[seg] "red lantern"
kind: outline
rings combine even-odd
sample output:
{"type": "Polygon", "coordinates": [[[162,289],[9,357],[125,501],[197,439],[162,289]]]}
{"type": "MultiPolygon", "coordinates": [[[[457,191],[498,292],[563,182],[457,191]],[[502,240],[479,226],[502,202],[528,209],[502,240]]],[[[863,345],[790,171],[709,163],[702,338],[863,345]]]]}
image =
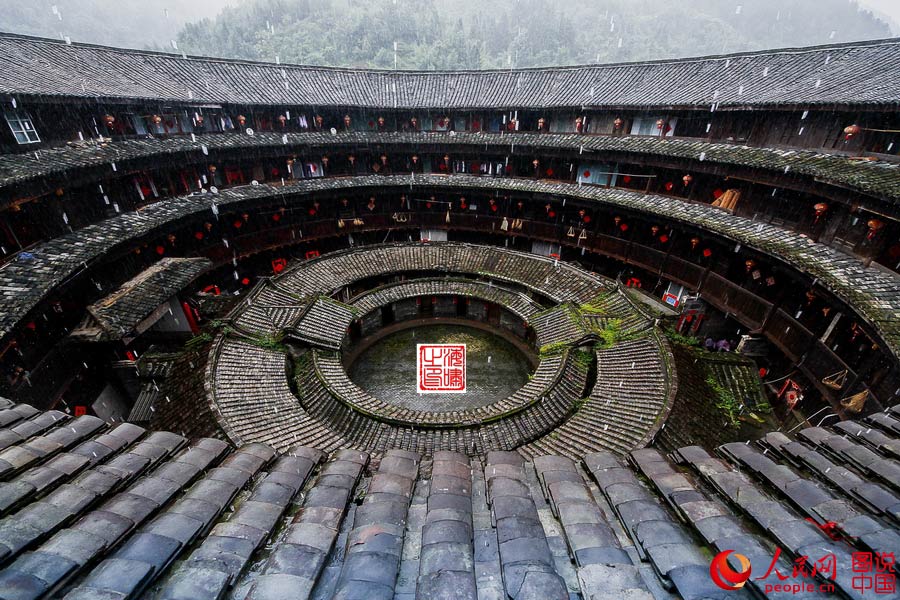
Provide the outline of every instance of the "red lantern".
{"type": "Polygon", "coordinates": [[[702,251],[703,256],[708,258],[711,256],[712,252],[709,248],[707,248],[702,251]]]}
{"type": "Polygon", "coordinates": [[[276,222],[280,221],[281,217],[281,215],[277,213],[272,215],[272,220],[276,222]]]}
{"type": "Polygon", "coordinates": [[[426,207],[427,209],[431,209],[432,207],[432,203],[430,202],[426,202],[426,207]]]}
{"type": "Polygon", "coordinates": [[[682,177],[682,179],[685,187],[689,186],[694,178],[689,174],[687,174],[682,177]]]}
{"type": "Polygon", "coordinates": [[[666,182],[664,186],[664,187],[666,191],[670,191],[674,188],[674,184],[671,182],[666,182]]]}
{"type": "Polygon", "coordinates": [[[272,268],[274,273],[278,273],[283,272],[287,264],[287,260],[283,258],[277,258],[272,261],[272,268]]]}
{"type": "Polygon", "coordinates": [[[814,205],[815,215],[815,219],[814,223],[818,223],[821,217],[827,212],[829,207],[827,203],[822,202],[814,205]]]}
{"type": "Polygon", "coordinates": [[[165,249],[163,246],[159,245],[158,245],[155,250],[158,255],[162,255],[165,253],[165,249]]]}
{"type": "Polygon", "coordinates": [[[157,125],[161,123],[162,121],[162,117],[158,115],[153,115],[151,118],[152,123],[157,125]]]}
{"type": "Polygon", "coordinates": [[[551,178],[554,174],[554,170],[552,168],[548,168],[546,171],[546,175],[551,178]]]}
{"type": "Polygon", "coordinates": [[[695,250],[699,244],[701,240],[697,237],[695,237],[690,240],[692,250],[695,250]]]}
{"type": "Polygon", "coordinates": [[[316,212],[315,208],[310,208],[308,211],[309,216],[315,216],[316,214],[316,212]]]}
{"type": "Polygon", "coordinates": [[[244,126],[246,122],[246,117],[243,115],[238,115],[237,119],[240,126],[244,126]]]}
{"type": "Polygon", "coordinates": [[[237,229],[239,229],[242,227],[243,223],[241,220],[235,220],[233,223],[233,227],[237,229]]]}
{"type": "Polygon", "coordinates": [[[278,118],[278,120],[281,126],[284,127],[287,121],[287,117],[284,115],[279,115],[278,118]]]}
{"type": "Polygon", "coordinates": [[[551,218],[555,218],[556,216],[556,212],[552,210],[551,209],[548,213],[548,217],[551,218]]]}
{"type": "Polygon", "coordinates": [[[197,240],[201,240],[204,238],[204,234],[203,233],[198,231],[199,232],[195,232],[194,236],[197,240]]]}
{"type": "Polygon", "coordinates": [[[869,231],[867,235],[867,239],[871,240],[875,238],[879,231],[883,228],[885,224],[881,220],[877,219],[870,219],[867,224],[869,231]]]}
{"type": "Polygon", "coordinates": [[[244,277],[241,281],[242,285],[246,286],[250,284],[250,280],[248,277],[244,277]]]}
{"type": "Polygon", "coordinates": [[[627,223],[622,223],[620,226],[620,230],[623,232],[627,231],[629,227],[627,223]]]}
{"type": "Polygon", "coordinates": [[[714,199],[717,199],[722,196],[724,192],[720,189],[718,188],[713,191],[713,195],[714,199]]]}
{"type": "Polygon", "coordinates": [[[585,170],[583,173],[583,178],[588,179],[586,178],[590,178],[591,174],[592,173],[588,170],[585,170]]]}
{"type": "Polygon", "coordinates": [[[628,175],[624,175],[622,179],[625,184],[629,184],[632,180],[632,177],[628,175]]]}
{"type": "Polygon", "coordinates": [[[621,129],[624,123],[624,121],[620,118],[616,118],[613,123],[614,127],[614,131],[617,131],[621,129]]]}
{"type": "Polygon", "coordinates": [[[664,234],[659,237],[659,241],[662,243],[667,243],[667,242],[669,239],[667,235],[664,234]]]}
{"type": "Polygon", "coordinates": [[[665,124],[665,121],[662,119],[658,119],[656,123],[657,128],[658,130],[662,130],[665,124]]]}
{"type": "Polygon", "coordinates": [[[862,130],[857,124],[852,124],[852,125],[845,127],[843,131],[845,135],[845,140],[849,140],[853,137],[857,135],[862,130]]]}
{"type": "Polygon", "coordinates": [[[583,132],[583,121],[582,117],[577,117],[575,120],[575,130],[578,134],[583,132]]]}
{"type": "Polygon", "coordinates": [[[591,217],[590,215],[586,215],[583,217],[583,221],[585,224],[590,223],[591,219],[591,217]]]}

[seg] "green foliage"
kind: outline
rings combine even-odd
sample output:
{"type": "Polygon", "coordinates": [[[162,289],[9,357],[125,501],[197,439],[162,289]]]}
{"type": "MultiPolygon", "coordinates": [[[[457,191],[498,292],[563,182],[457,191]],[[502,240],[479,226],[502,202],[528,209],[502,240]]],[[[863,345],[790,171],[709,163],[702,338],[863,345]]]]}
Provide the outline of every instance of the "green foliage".
{"type": "Polygon", "coordinates": [[[698,347],[700,346],[700,341],[698,338],[691,336],[685,336],[670,328],[665,328],[664,333],[671,342],[685,346],[698,347]]]}
{"type": "Polygon", "coordinates": [[[626,333],[621,330],[621,319],[609,319],[604,328],[597,328],[593,330],[600,338],[596,345],[599,348],[610,348],[618,342],[623,341],[627,338],[626,333]]]}
{"type": "MultiPolygon", "coordinates": [[[[761,0],[744,4],[738,13],[734,4],[713,0],[684,0],[675,4],[661,0],[573,0],[564,4],[547,0],[497,0],[488,6],[475,0],[459,0],[449,4],[434,0],[372,0],[362,5],[345,0],[250,0],[235,6],[228,6],[216,17],[188,24],[178,33],[178,47],[192,53],[272,61],[277,54],[283,62],[336,66],[393,68],[395,41],[399,69],[466,69],[523,67],[596,62],[619,62],[889,37],[889,27],[853,2],[842,0],[794,0],[787,5],[777,0],[761,0]]],[[[86,5],[99,0],[77,0],[86,5]]],[[[13,0],[0,0],[5,3],[24,4],[13,0]]]]}
{"type": "Polygon", "coordinates": [[[190,338],[185,344],[185,349],[191,351],[196,350],[213,340],[213,336],[211,333],[204,331],[190,338]]]}
{"type": "Polygon", "coordinates": [[[568,348],[568,344],[563,341],[546,344],[539,349],[539,354],[541,358],[552,356],[560,355],[568,348]]]}
{"type": "Polygon", "coordinates": [[[250,336],[246,336],[246,340],[250,343],[264,349],[280,352],[287,352],[287,347],[282,342],[283,336],[280,332],[276,334],[262,334],[250,336]]]}
{"type": "Polygon", "coordinates": [[[734,395],[731,391],[720,385],[716,378],[710,375],[705,379],[706,383],[715,395],[715,406],[721,410],[728,419],[731,426],[737,427],[739,423],[739,418],[744,408],[742,404],[734,395]]]}

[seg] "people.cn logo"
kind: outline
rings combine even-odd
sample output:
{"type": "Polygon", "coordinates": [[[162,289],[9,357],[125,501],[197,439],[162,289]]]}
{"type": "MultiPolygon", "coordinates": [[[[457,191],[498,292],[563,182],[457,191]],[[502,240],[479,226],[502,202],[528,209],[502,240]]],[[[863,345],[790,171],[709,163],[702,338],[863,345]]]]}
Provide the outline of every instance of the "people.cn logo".
{"type": "Polygon", "coordinates": [[[726,550],[716,555],[712,561],[710,567],[710,575],[714,583],[723,590],[732,591],[742,588],[750,577],[751,573],[751,564],[747,557],[732,550],[726,550]],[[732,554],[740,564],[740,571],[735,571],[728,563],[728,557],[732,554]]]}

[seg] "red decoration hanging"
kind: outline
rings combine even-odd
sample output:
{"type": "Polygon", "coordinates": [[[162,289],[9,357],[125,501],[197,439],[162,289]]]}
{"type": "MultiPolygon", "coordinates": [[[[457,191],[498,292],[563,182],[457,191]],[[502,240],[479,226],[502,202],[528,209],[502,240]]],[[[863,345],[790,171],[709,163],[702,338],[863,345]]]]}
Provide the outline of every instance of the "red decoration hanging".
{"type": "Polygon", "coordinates": [[[281,215],[277,213],[276,213],[272,215],[272,220],[276,222],[280,221],[281,217],[281,215]]]}
{"type": "Polygon", "coordinates": [[[664,187],[666,191],[670,191],[674,188],[674,184],[671,182],[666,182],[664,186],[664,187]]]}
{"type": "Polygon", "coordinates": [[[165,253],[165,249],[163,246],[159,245],[156,248],[156,252],[158,255],[162,255],[165,253]]]}
{"type": "Polygon", "coordinates": [[[250,279],[247,277],[245,277],[241,279],[241,281],[242,285],[246,286],[250,284],[250,279]]]}
{"type": "Polygon", "coordinates": [[[556,212],[552,210],[551,209],[548,213],[548,217],[551,218],[555,218],[556,216],[556,212]]]}
{"type": "Polygon", "coordinates": [[[197,240],[201,240],[204,238],[204,234],[203,233],[198,231],[199,232],[195,232],[194,236],[197,240]]]}
{"type": "Polygon", "coordinates": [[[722,196],[724,192],[720,189],[718,188],[713,191],[713,195],[714,199],[717,199],[722,196]]]}
{"type": "Polygon", "coordinates": [[[591,222],[591,216],[589,215],[585,215],[582,220],[586,224],[591,222]]]}
{"type": "Polygon", "coordinates": [[[583,178],[585,178],[586,179],[591,177],[591,173],[589,170],[585,170],[583,173],[583,178]]]}
{"type": "Polygon", "coordinates": [[[239,229],[242,227],[243,223],[242,221],[238,219],[233,222],[233,227],[237,229],[239,229]]]}
{"type": "Polygon", "coordinates": [[[667,243],[669,239],[667,235],[665,234],[664,234],[659,237],[659,241],[662,243],[667,243]]]}
{"type": "Polygon", "coordinates": [[[627,223],[622,223],[620,226],[620,230],[623,232],[627,231],[629,227],[627,223]]]}
{"type": "Polygon", "coordinates": [[[709,257],[711,256],[712,252],[709,248],[707,248],[703,250],[703,256],[708,258],[709,257]]]}
{"type": "Polygon", "coordinates": [[[633,178],[629,175],[624,175],[622,178],[623,182],[626,184],[627,184],[631,183],[632,179],[633,178]]]}
{"type": "Polygon", "coordinates": [[[287,264],[287,260],[283,258],[277,258],[272,261],[272,268],[274,273],[281,273],[285,269],[287,264]]]}

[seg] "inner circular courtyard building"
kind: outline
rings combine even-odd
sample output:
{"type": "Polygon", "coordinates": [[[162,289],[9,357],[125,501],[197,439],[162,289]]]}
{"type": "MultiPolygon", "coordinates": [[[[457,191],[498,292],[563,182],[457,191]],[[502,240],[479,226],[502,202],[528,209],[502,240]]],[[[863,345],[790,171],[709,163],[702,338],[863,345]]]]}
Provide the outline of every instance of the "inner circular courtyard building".
{"type": "Polygon", "coordinates": [[[900,532],[900,40],[893,39],[650,62],[480,71],[415,71],[312,67],[125,49],[0,33],[0,280],[0,599],[536,599],[896,598],[900,532]],[[878,560],[881,591],[854,580],[861,553],[878,560]],[[781,584],[801,557],[819,565],[794,589],[781,584]]]}

